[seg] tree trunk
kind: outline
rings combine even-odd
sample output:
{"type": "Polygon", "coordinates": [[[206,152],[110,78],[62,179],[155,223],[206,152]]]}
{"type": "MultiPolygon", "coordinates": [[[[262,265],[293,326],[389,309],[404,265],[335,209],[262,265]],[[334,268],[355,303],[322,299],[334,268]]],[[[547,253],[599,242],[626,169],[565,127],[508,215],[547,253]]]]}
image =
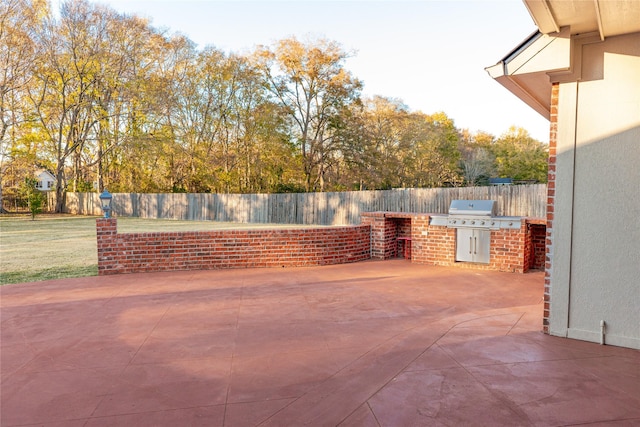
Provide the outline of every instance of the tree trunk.
{"type": "Polygon", "coordinates": [[[66,195],[65,191],[64,172],[63,167],[64,169],[64,164],[59,164],[56,173],[56,201],[54,213],[63,213],[63,209],[65,204],[65,199],[66,195]]]}
{"type": "Polygon", "coordinates": [[[4,208],[2,190],[2,186],[3,188],[1,177],[0,179],[0,213],[8,213],[4,208]]]}
{"type": "Polygon", "coordinates": [[[324,166],[321,164],[319,168],[319,178],[320,192],[324,192],[325,190],[325,182],[324,175],[325,173],[324,166]]]}
{"type": "Polygon", "coordinates": [[[103,146],[99,145],[98,150],[98,154],[97,175],[97,188],[96,190],[101,193],[104,189],[103,174],[103,160],[102,155],[103,157],[102,147],[103,146]]]}

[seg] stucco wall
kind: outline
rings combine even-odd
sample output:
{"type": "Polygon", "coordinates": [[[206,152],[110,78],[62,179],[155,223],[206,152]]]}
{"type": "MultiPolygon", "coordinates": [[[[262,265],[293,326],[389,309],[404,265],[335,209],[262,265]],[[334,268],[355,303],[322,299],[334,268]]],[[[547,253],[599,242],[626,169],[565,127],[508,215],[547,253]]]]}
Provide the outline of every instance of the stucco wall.
{"type": "Polygon", "coordinates": [[[636,348],[640,348],[640,253],[640,137],[640,32],[630,35],[608,38],[603,42],[596,40],[577,40],[573,50],[575,69],[573,79],[564,78],[560,85],[558,112],[557,165],[552,246],[550,333],[597,342],[600,338],[600,320],[606,321],[606,343],[636,348]]]}

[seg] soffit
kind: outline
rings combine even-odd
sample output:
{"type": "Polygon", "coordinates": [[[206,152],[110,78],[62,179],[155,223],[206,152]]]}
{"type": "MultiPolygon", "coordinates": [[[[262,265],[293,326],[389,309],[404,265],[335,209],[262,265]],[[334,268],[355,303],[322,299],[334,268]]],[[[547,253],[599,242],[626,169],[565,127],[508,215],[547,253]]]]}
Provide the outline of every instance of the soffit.
{"type": "Polygon", "coordinates": [[[637,32],[640,32],[640,1],[636,0],[523,0],[533,19],[541,32],[545,34],[557,32],[563,27],[569,27],[572,35],[598,31],[602,40],[606,37],[637,32]]]}

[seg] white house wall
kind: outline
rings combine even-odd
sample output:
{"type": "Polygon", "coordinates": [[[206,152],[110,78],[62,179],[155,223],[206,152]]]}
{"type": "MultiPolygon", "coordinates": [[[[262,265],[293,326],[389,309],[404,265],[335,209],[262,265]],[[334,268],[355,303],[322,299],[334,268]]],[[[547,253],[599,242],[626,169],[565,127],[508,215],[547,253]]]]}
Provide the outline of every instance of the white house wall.
{"type": "Polygon", "coordinates": [[[561,83],[558,116],[556,196],[552,255],[550,333],[597,342],[600,338],[600,321],[606,322],[606,343],[640,349],[640,187],[640,32],[628,35],[607,38],[604,42],[590,43],[576,46],[582,51],[572,54],[581,61],[580,76],[574,81],[561,83]]]}

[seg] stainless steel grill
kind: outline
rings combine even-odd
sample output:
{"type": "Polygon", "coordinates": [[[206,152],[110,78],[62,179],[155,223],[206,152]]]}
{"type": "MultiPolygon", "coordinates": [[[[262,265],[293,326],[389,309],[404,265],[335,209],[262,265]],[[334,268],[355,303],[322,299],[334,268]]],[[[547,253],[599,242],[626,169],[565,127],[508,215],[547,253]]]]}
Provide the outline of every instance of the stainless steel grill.
{"type": "Polygon", "coordinates": [[[495,216],[496,212],[496,203],[492,200],[453,200],[450,205],[447,226],[457,228],[465,227],[466,228],[491,228],[491,217],[495,216]]]}
{"type": "Polygon", "coordinates": [[[509,216],[496,216],[497,209],[495,200],[453,200],[450,205],[448,215],[434,215],[431,219],[430,225],[445,226],[452,228],[466,228],[489,229],[497,230],[502,228],[511,229],[519,229],[521,225],[521,218],[509,216]]]}

